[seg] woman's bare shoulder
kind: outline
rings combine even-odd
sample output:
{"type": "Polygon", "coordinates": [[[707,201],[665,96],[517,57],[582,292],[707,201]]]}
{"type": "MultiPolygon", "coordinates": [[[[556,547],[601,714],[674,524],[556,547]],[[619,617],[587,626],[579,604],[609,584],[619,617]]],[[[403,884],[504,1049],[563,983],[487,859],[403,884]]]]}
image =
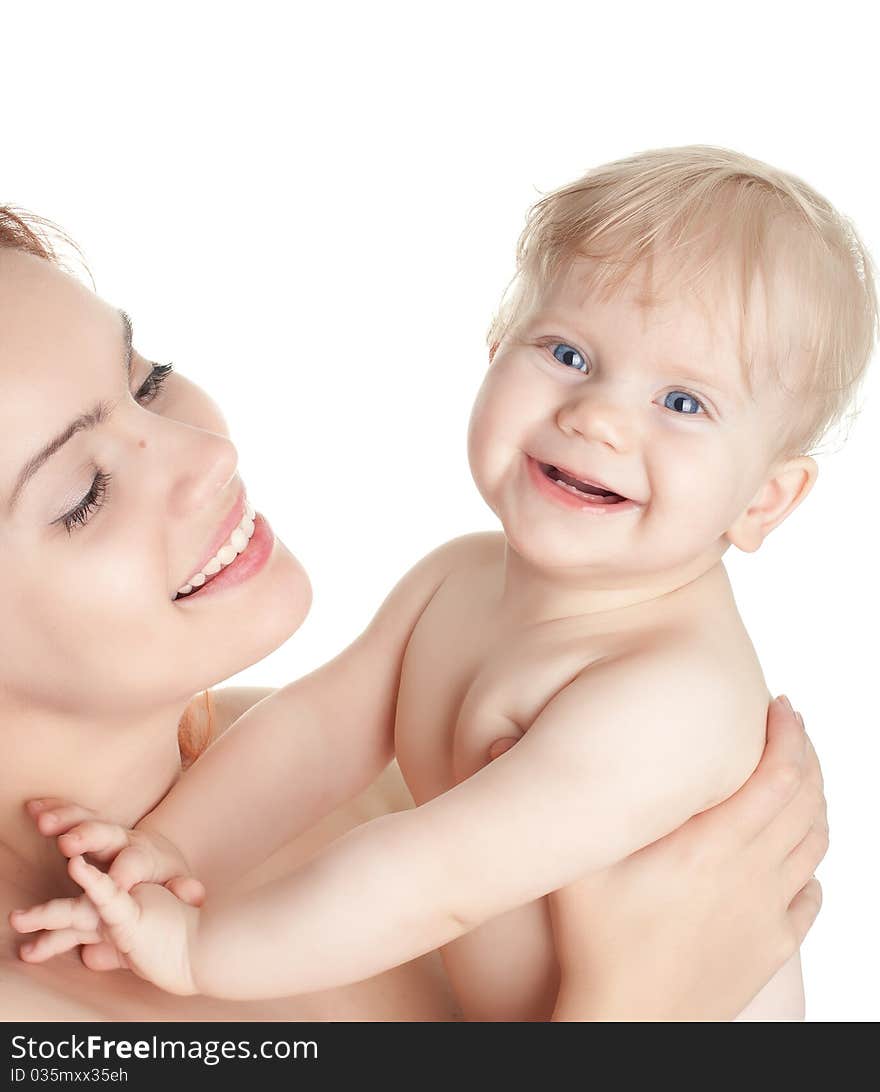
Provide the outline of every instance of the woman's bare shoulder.
{"type": "MultiPolygon", "coordinates": [[[[276,691],[276,687],[266,686],[228,686],[218,690],[211,690],[212,741],[222,736],[236,721],[253,706],[276,691]]],[[[207,714],[201,706],[199,715],[204,719],[207,714]]],[[[207,726],[200,723],[199,728],[207,726]]]]}

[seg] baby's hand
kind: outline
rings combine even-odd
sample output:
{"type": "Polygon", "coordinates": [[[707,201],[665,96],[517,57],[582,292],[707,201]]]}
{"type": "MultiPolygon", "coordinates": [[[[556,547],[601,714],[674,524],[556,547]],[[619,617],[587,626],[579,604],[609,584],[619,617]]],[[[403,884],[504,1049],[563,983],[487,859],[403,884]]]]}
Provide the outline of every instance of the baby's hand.
{"type": "Polygon", "coordinates": [[[174,893],[185,901],[198,906],[204,899],[204,887],[191,876],[188,864],[176,846],[157,832],[143,829],[129,830],[117,824],[103,821],[92,811],[74,803],[56,798],[29,801],[26,806],[40,833],[48,837],[55,837],[60,852],[68,858],[88,854],[93,860],[110,865],[109,872],[126,892],[136,883],[146,882],[166,884],[172,881],[174,893]]]}
{"type": "Polygon", "coordinates": [[[174,994],[189,995],[197,992],[190,967],[190,953],[201,911],[182,902],[163,886],[150,883],[137,884],[129,894],[109,875],[90,865],[81,855],[70,858],[68,869],[71,878],[83,888],[90,907],[96,916],[96,931],[106,943],[102,947],[115,949],[115,961],[106,963],[106,967],[119,966],[126,967],[163,989],[174,994]]]}
{"type": "MultiPolygon", "coordinates": [[[[27,809],[42,834],[55,838],[59,849],[67,858],[85,854],[104,865],[110,863],[109,876],[126,893],[137,883],[161,883],[185,903],[200,906],[205,894],[203,885],[191,875],[184,859],[175,846],[156,832],[130,830],[98,819],[94,812],[75,804],[53,798],[28,802],[27,809]]],[[[83,949],[82,960],[93,969],[109,969],[122,965],[113,946],[102,942],[99,915],[86,896],[75,898],[60,898],[22,910],[13,911],[9,919],[14,930],[24,933],[44,932],[20,950],[22,958],[29,962],[42,962],[79,945],[91,946],[83,949]]]]}

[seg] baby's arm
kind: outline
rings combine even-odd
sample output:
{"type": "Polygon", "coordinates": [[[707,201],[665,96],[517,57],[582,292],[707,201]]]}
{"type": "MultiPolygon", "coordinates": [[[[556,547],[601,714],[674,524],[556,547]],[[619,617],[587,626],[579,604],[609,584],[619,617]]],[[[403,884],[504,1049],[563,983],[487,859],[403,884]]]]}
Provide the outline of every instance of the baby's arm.
{"type": "Polygon", "coordinates": [[[408,640],[421,614],[452,567],[485,536],[467,536],[440,547],[415,566],[391,592],[364,633],[332,661],[307,676],[271,694],[248,710],[186,773],[167,797],[139,825],[139,829],[159,833],[180,848],[194,875],[210,877],[209,889],[221,890],[247,867],[255,864],[371,783],[393,757],[393,730],[400,671],[408,640]]]}
{"type": "Polygon", "coordinates": [[[202,911],[182,906],[167,892],[146,885],[128,896],[104,900],[125,924],[125,952],[135,969],[170,989],[167,964],[157,967],[147,936],[158,913],[179,913],[187,924],[176,933],[187,948],[177,961],[191,970],[191,979],[178,982],[179,989],[241,999],[321,990],[368,977],[451,941],[488,919],[567,885],[589,872],[601,870],[674,829],[720,796],[720,783],[731,774],[723,765],[738,709],[726,720],[718,714],[714,663],[698,650],[688,654],[686,676],[682,678],[682,648],[669,647],[592,665],[549,703],[517,745],[461,784],[415,809],[380,817],[348,833],[290,877],[238,897],[209,899],[202,911]],[[651,716],[646,716],[643,694],[651,694],[651,716]]]}

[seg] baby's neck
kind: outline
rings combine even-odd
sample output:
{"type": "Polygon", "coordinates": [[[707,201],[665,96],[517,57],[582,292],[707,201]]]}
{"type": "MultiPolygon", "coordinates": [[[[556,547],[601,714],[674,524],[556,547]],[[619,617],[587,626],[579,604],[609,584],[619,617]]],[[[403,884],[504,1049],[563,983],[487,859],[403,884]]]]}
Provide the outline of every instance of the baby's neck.
{"type": "Polygon", "coordinates": [[[66,862],[51,839],[41,836],[23,806],[28,799],[54,797],[69,800],[94,811],[101,817],[129,828],[158,804],[180,775],[177,729],[182,710],[178,708],[153,713],[121,723],[80,718],[41,710],[0,708],[0,738],[7,774],[0,789],[0,878],[36,901],[78,891],[66,875],[66,862]]]}
{"type": "Polygon", "coordinates": [[[595,577],[589,573],[575,568],[563,570],[540,567],[518,553],[508,541],[505,548],[504,577],[502,600],[505,613],[522,623],[535,623],[553,620],[619,612],[658,600],[698,581],[717,578],[727,584],[727,576],[721,561],[723,548],[711,551],[674,570],[646,575],[635,580],[613,580],[595,577]]]}

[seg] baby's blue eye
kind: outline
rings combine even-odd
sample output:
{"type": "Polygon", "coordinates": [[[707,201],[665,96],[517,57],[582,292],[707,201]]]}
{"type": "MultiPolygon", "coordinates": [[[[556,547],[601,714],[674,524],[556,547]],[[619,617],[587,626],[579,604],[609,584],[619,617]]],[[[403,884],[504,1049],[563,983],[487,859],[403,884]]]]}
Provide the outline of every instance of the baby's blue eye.
{"type": "Polygon", "coordinates": [[[702,405],[698,400],[682,391],[674,391],[667,395],[664,400],[664,405],[671,409],[676,407],[668,404],[666,399],[673,398],[680,402],[682,400],[695,409],[686,409],[682,411],[684,415],[697,415],[700,409],[703,409],[702,405]]]}
{"type": "Polygon", "coordinates": [[[553,349],[553,355],[560,363],[583,372],[587,370],[587,363],[582,355],[575,349],[571,346],[565,343],[556,343],[553,349]]]}

